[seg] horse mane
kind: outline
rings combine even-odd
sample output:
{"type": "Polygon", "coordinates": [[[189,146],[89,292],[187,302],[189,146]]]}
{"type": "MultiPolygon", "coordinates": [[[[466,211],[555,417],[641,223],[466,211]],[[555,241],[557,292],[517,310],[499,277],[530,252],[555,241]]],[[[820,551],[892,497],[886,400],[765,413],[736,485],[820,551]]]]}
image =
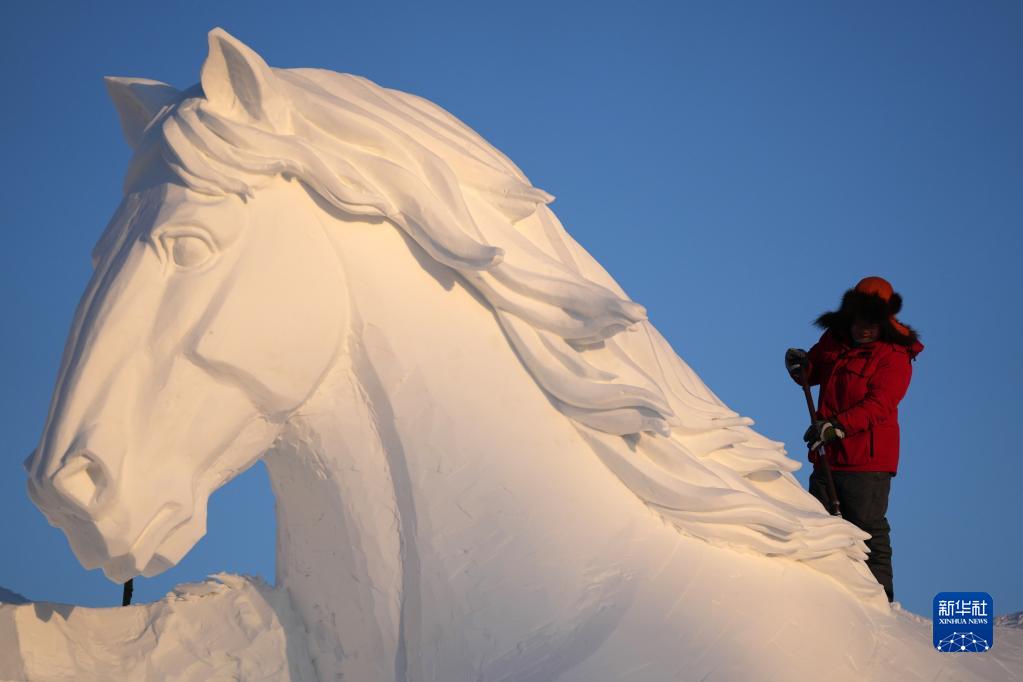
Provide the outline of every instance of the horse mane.
{"type": "Polygon", "coordinates": [[[295,177],[341,211],[386,218],[403,230],[433,258],[454,270],[491,305],[510,345],[554,405],[573,422],[601,460],[652,510],[683,532],[716,544],[803,561],[823,569],[863,596],[873,596],[879,589],[863,565],[865,533],[827,514],[790,474],[801,465],[786,457],[784,447],[751,430],[752,421],[735,413],[713,394],[646,319],[646,313],[565,230],[547,205],[554,197],[534,187],[515,164],[451,114],[423,98],[376,85],[365,78],[315,69],[272,69],[277,88],[287,101],[288,117],[280,124],[248,121],[212,107],[199,86],[184,92],[149,125],[125,180],[128,192],[153,161],[160,160],[187,186],[202,193],[250,195],[276,175],[295,177]]]}

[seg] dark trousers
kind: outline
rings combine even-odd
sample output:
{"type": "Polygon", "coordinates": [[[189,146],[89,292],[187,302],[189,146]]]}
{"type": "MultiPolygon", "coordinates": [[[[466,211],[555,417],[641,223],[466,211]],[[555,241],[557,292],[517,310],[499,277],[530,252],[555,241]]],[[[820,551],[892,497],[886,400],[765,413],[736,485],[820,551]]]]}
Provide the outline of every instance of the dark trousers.
{"type": "MultiPolygon", "coordinates": [[[[867,561],[867,566],[886,593],[890,602],[894,599],[890,526],[886,517],[892,474],[887,472],[845,472],[832,470],[832,474],[843,518],[871,535],[866,544],[870,552],[867,561]]],[[[824,476],[815,470],[810,476],[809,491],[830,511],[824,476]]]]}

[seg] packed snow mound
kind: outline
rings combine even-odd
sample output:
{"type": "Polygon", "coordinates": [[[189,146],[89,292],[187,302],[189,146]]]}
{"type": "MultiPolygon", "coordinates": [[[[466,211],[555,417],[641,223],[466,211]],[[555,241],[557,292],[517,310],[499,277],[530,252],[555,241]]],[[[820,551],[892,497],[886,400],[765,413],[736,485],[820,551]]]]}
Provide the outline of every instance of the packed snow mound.
{"type": "Polygon", "coordinates": [[[1006,627],[1023,629],[1023,611],[995,617],[995,621],[996,627],[1006,627]]]}
{"type": "Polygon", "coordinates": [[[201,583],[181,585],[158,602],[119,608],[90,608],[44,603],[0,605],[0,680],[45,680],[49,682],[109,682],[113,680],[174,680],[203,682],[209,680],[266,680],[283,681],[316,679],[312,670],[301,666],[309,657],[294,653],[294,647],[304,640],[286,635],[295,625],[286,593],[277,592],[258,579],[220,573],[201,583]]]}
{"type": "MultiPolygon", "coordinates": [[[[0,679],[5,682],[39,680],[50,682],[134,682],[140,680],[222,680],[312,682],[319,680],[305,644],[305,629],[284,590],[272,588],[257,578],[218,573],[202,583],[181,585],[159,602],[119,608],[90,608],[42,603],[0,606],[0,679]]],[[[815,679],[809,668],[827,669],[832,682],[875,680],[925,680],[988,681],[1023,680],[1023,631],[1019,627],[1023,613],[999,617],[992,652],[972,655],[938,653],[930,649],[931,620],[903,610],[896,603],[889,614],[867,609],[858,615],[870,622],[851,624],[843,640],[833,640],[834,651],[795,653],[810,638],[799,607],[780,619],[779,631],[760,644],[763,666],[757,674],[760,679],[815,679]],[[777,668],[778,645],[789,650],[784,656],[792,664],[787,673],[777,668]],[[871,654],[864,656],[837,656],[839,650],[857,651],[865,647],[871,654]],[[786,645],[781,632],[794,637],[786,645]]],[[[753,679],[750,641],[729,660],[727,635],[717,629],[707,632],[675,633],[692,644],[677,651],[680,660],[687,660],[694,679],[734,680],[753,679]]],[[[742,602],[749,608],[748,594],[733,599],[722,595],[721,603],[734,611],[729,630],[742,634],[749,615],[743,611],[742,602]]],[[[621,679],[573,672],[565,676],[482,676],[479,680],[621,679]]],[[[812,590],[811,597],[817,608],[834,607],[812,590]]]]}
{"type": "Polygon", "coordinates": [[[2,587],[0,587],[0,603],[7,604],[23,604],[28,603],[29,600],[21,595],[15,592],[2,587]]]}

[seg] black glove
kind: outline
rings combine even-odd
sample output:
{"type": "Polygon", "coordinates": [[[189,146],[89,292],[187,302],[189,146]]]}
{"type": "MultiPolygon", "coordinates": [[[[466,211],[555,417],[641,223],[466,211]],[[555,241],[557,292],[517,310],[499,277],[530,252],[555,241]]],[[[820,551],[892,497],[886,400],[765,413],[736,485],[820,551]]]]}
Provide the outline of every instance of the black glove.
{"type": "Polygon", "coordinates": [[[789,348],[785,354],[785,367],[791,377],[797,381],[801,381],[801,373],[807,362],[807,351],[795,348],[789,348]]]}
{"type": "Polygon", "coordinates": [[[846,434],[840,423],[835,418],[828,420],[816,420],[806,431],[803,438],[810,450],[816,450],[820,447],[835,440],[844,438],[846,434]]]}

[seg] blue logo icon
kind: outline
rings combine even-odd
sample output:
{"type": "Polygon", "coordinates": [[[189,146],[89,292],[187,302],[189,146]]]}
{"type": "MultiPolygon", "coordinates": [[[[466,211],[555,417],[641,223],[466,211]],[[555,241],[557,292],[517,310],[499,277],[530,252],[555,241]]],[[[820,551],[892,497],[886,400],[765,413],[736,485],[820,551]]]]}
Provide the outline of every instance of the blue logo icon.
{"type": "Polygon", "coordinates": [[[950,653],[983,652],[990,650],[993,645],[994,622],[992,597],[987,592],[940,592],[933,599],[933,644],[938,651],[950,653]]]}

